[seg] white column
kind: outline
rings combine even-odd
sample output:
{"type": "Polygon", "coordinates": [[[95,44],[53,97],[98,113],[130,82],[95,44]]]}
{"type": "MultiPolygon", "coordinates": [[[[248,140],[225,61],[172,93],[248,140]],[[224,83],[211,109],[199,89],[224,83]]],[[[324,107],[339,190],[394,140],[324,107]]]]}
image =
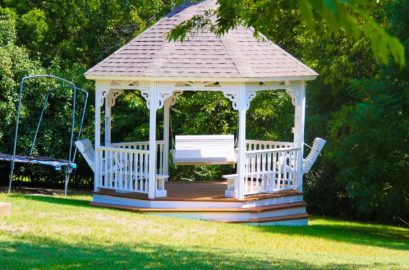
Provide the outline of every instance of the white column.
{"type": "Polygon", "coordinates": [[[157,154],[156,147],[156,116],[158,100],[156,83],[154,82],[150,84],[149,95],[149,101],[148,101],[150,113],[149,128],[149,178],[148,199],[155,199],[156,183],[156,152],[157,154]]]}
{"type": "Polygon", "coordinates": [[[247,103],[247,97],[245,85],[241,85],[239,91],[238,103],[239,121],[239,126],[238,149],[238,156],[237,173],[238,177],[237,178],[237,182],[235,185],[237,188],[237,193],[238,199],[244,199],[245,189],[244,183],[245,173],[245,162],[246,140],[246,112],[248,108],[247,103]]]}
{"type": "Polygon", "coordinates": [[[238,141],[237,172],[237,176],[235,180],[234,187],[234,191],[230,190],[231,182],[229,182],[228,186],[228,190],[226,190],[225,195],[227,197],[235,197],[239,199],[244,199],[245,193],[245,174],[246,152],[246,113],[250,106],[251,100],[256,96],[257,90],[255,89],[248,89],[246,84],[242,83],[235,88],[229,88],[222,90],[225,97],[232,101],[233,109],[239,111],[239,134],[238,141]]]}
{"type": "Polygon", "coordinates": [[[296,179],[299,191],[301,192],[303,189],[303,176],[302,169],[303,157],[304,141],[305,119],[306,94],[305,89],[305,81],[298,81],[296,82],[291,82],[291,90],[293,98],[293,102],[295,107],[294,128],[294,143],[296,147],[302,149],[298,152],[297,159],[297,172],[296,179]]]}
{"type": "Polygon", "coordinates": [[[169,142],[170,138],[169,136],[170,116],[170,112],[171,98],[168,98],[164,103],[164,121],[163,138],[164,142],[163,155],[163,173],[168,175],[169,171],[169,142]]]}
{"type": "Polygon", "coordinates": [[[106,82],[102,82],[98,81],[96,82],[95,97],[95,130],[94,134],[95,138],[94,137],[95,145],[95,161],[94,184],[94,191],[97,191],[98,187],[98,183],[100,179],[100,165],[99,154],[97,150],[100,146],[101,142],[101,107],[103,104],[104,97],[108,93],[109,89],[109,84],[106,82]]]}
{"type": "Polygon", "coordinates": [[[112,96],[112,91],[111,91],[106,95],[105,102],[105,136],[104,145],[106,146],[110,144],[111,142],[111,114],[112,106],[111,102],[112,96]]]}

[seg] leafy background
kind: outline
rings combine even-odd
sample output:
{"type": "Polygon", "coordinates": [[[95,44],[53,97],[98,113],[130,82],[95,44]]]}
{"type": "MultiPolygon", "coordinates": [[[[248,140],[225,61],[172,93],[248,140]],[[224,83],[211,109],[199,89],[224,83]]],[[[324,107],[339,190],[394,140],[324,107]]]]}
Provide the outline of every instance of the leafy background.
{"type": "MultiPolygon", "coordinates": [[[[311,142],[315,136],[326,138],[328,143],[312,172],[305,177],[305,197],[311,213],[398,224],[409,221],[409,73],[405,61],[409,46],[409,0],[369,1],[294,1],[274,0],[252,1],[227,1],[222,0],[216,25],[206,26],[206,22],[199,27],[212,27],[216,33],[223,33],[240,22],[253,27],[314,69],[321,75],[308,85],[306,132],[306,143],[311,142]]],[[[69,79],[90,92],[90,106],[88,106],[84,137],[93,138],[93,83],[83,77],[84,72],[161,18],[182,1],[79,0],[44,1],[35,0],[0,0],[0,151],[11,153],[18,85],[20,78],[29,74],[50,73],[69,79]]],[[[231,109],[231,104],[218,93],[199,93],[183,94],[172,109],[172,133],[177,134],[194,134],[237,133],[237,113],[231,109]]],[[[293,106],[284,92],[265,92],[257,95],[248,112],[247,138],[275,140],[292,140],[291,127],[293,123],[293,106]]],[[[121,96],[113,110],[113,137],[114,141],[147,139],[148,135],[148,112],[139,94],[130,92],[121,96]]],[[[53,99],[47,115],[40,147],[36,148],[38,154],[57,156],[65,155],[70,101],[63,97],[53,99]]],[[[39,113],[43,95],[51,86],[41,81],[27,86],[20,141],[21,153],[28,148],[33,127],[39,113]]],[[[61,175],[45,168],[23,166],[17,168],[17,178],[22,184],[61,186],[61,175]]],[[[221,174],[232,170],[229,166],[187,167],[172,167],[173,179],[186,178],[195,180],[218,179],[221,174]]],[[[92,187],[92,173],[79,156],[79,168],[73,176],[73,185],[80,187],[92,187]]],[[[178,38],[196,26],[194,23],[177,29],[170,38],[178,38]]],[[[2,162],[0,166],[0,183],[6,184],[9,164],[2,162]]],[[[158,120],[158,137],[162,122],[158,120]]],[[[203,18],[197,18],[197,23],[203,23],[203,18]]],[[[163,112],[158,113],[160,120],[163,112]]]]}

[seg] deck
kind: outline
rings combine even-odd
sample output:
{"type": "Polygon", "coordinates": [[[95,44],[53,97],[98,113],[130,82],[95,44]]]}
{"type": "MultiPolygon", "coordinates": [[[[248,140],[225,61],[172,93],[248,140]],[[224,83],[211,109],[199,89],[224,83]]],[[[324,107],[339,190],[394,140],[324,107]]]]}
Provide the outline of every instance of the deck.
{"type": "MultiPolygon", "coordinates": [[[[180,181],[169,181],[164,184],[168,195],[164,198],[148,199],[148,194],[116,192],[112,190],[102,189],[98,192],[94,192],[94,194],[106,195],[110,195],[118,197],[130,198],[155,201],[185,201],[232,202],[239,202],[240,200],[233,198],[228,198],[224,196],[225,191],[227,187],[227,181],[205,181],[201,182],[195,181],[196,182],[180,181]]],[[[249,201],[272,198],[298,195],[302,194],[295,190],[287,190],[273,193],[263,193],[246,196],[243,201],[249,201]]]]}
{"type": "Polygon", "coordinates": [[[280,191],[272,193],[262,193],[245,196],[245,200],[241,200],[234,198],[227,198],[223,195],[227,187],[227,182],[223,181],[190,182],[184,181],[169,181],[164,184],[169,196],[163,198],[149,199],[147,194],[128,192],[115,192],[114,190],[104,189],[94,193],[92,205],[102,207],[113,208],[147,214],[178,217],[214,221],[236,223],[243,223],[255,225],[306,225],[308,221],[308,215],[306,212],[306,205],[303,199],[302,193],[295,190],[280,191]]]}

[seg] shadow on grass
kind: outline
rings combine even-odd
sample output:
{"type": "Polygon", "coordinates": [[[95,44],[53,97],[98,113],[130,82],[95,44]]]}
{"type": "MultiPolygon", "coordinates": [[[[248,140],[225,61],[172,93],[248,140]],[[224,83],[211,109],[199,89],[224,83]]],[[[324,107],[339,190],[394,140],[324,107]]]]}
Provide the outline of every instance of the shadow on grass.
{"type": "MultiPolygon", "coordinates": [[[[386,248],[400,250],[409,250],[409,230],[370,224],[366,225],[354,224],[355,223],[344,224],[340,221],[333,220],[335,222],[327,222],[330,224],[315,224],[304,227],[276,226],[260,226],[256,229],[268,233],[277,234],[292,235],[296,236],[299,235],[326,239],[334,241],[386,248]]],[[[18,198],[33,200],[40,202],[56,204],[64,206],[70,206],[90,208],[94,208],[98,211],[95,207],[89,205],[90,201],[81,199],[47,196],[17,195],[9,195],[18,198]]],[[[243,226],[247,225],[239,225],[243,226]]]]}
{"type": "Polygon", "coordinates": [[[162,245],[155,246],[148,244],[102,246],[86,243],[70,244],[55,240],[42,237],[26,237],[20,236],[15,238],[13,242],[0,242],[0,258],[2,269],[31,269],[35,268],[60,269],[183,269],[312,269],[350,269],[380,267],[391,267],[391,265],[373,264],[364,264],[360,265],[354,264],[339,264],[315,265],[294,260],[278,259],[258,259],[248,256],[220,250],[209,251],[199,247],[183,248],[178,248],[162,245]]]}
{"type": "Polygon", "coordinates": [[[409,231],[406,229],[402,229],[378,225],[365,224],[342,224],[342,221],[335,221],[331,224],[315,224],[304,227],[289,227],[279,226],[275,227],[263,226],[258,227],[258,229],[268,233],[291,235],[298,236],[298,235],[321,238],[336,241],[371,246],[400,250],[409,250],[409,231]]]}
{"type": "Polygon", "coordinates": [[[93,207],[94,206],[89,205],[91,201],[89,200],[79,199],[67,197],[60,197],[44,195],[27,195],[17,194],[13,194],[8,196],[10,196],[10,197],[23,199],[32,200],[40,202],[56,204],[64,206],[65,206],[88,207],[86,208],[93,207]]]}

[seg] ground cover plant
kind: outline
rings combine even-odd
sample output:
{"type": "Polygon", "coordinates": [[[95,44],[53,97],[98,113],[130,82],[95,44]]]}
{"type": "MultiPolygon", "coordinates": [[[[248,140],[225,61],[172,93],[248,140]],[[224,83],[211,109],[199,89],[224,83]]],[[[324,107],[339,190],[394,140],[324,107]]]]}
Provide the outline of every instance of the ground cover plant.
{"type": "Polygon", "coordinates": [[[335,219],[316,217],[311,218],[308,227],[258,227],[152,216],[130,212],[99,208],[89,206],[91,195],[59,196],[29,195],[14,194],[10,195],[0,194],[0,201],[12,202],[12,214],[8,217],[0,217],[0,269],[156,269],[160,268],[173,269],[302,269],[310,268],[323,269],[409,269],[409,230],[405,228],[343,221],[335,219]]]}

